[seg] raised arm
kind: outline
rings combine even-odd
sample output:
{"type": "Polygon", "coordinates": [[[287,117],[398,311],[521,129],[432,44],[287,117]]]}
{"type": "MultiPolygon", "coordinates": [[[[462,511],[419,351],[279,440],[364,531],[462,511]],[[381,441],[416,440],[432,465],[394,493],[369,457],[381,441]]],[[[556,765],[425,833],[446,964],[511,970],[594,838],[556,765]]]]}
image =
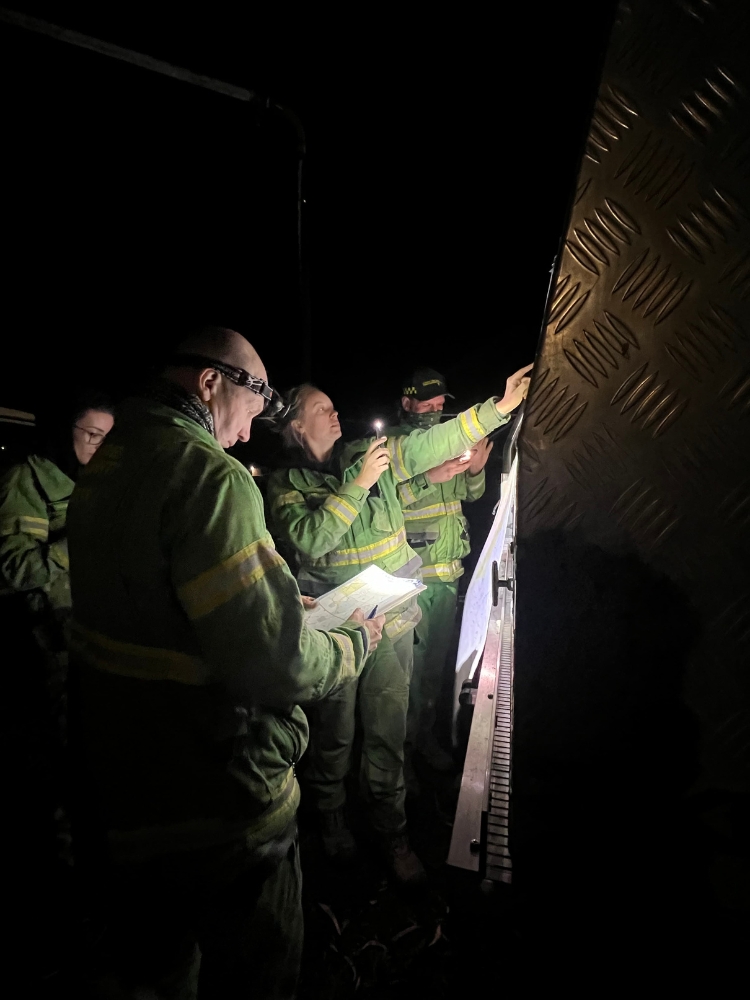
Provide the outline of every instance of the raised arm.
{"type": "Polygon", "coordinates": [[[512,410],[516,408],[525,397],[529,381],[525,374],[533,367],[529,365],[515,373],[507,380],[505,395],[499,400],[494,397],[463,412],[453,419],[426,430],[416,430],[407,436],[390,438],[388,443],[392,468],[396,479],[401,482],[434,468],[470,449],[494,430],[506,423],[512,410]]]}
{"type": "Polygon", "coordinates": [[[382,446],[386,439],[380,438],[369,444],[355,467],[356,473],[352,480],[340,484],[335,493],[331,492],[319,506],[310,506],[302,492],[295,489],[287,474],[280,472],[274,474],[269,485],[269,500],[274,527],[290,544],[310,558],[319,558],[336,548],[367,501],[369,490],[388,466],[390,457],[382,446]]]}
{"type": "Polygon", "coordinates": [[[368,495],[368,490],[352,482],[343,483],[335,493],[330,493],[319,507],[309,506],[303,493],[294,489],[287,478],[276,480],[274,475],[269,483],[268,497],[273,527],[276,533],[287,541],[298,551],[311,558],[319,558],[337,547],[366,502],[368,495]]]}

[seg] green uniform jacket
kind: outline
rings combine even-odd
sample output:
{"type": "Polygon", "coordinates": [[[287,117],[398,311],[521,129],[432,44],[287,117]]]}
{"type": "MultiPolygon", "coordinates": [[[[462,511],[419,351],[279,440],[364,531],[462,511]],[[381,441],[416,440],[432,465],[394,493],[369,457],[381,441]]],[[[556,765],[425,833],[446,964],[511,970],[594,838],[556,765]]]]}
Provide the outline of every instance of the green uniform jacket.
{"type": "MultiPolygon", "coordinates": [[[[347,444],[339,454],[335,471],[330,473],[311,468],[278,469],[269,479],[268,496],[275,532],[295,549],[300,563],[298,578],[303,591],[319,594],[342,583],[373,562],[387,572],[408,576],[418,570],[419,558],[407,542],[399,486],[450,458],[455,457],[510,419],[498,413],[493,398],[436,427],[389,438],[387,445],[391,458],[390,466],[377,481],[379,496],[353,483],[361,468],[363,455],[370,442],[364,440],[347,444]]],[[[419,612],[415,601],[386,617],[386,631],[393,640],[418,621],[419,612]]]]}
{"type": "MultiPolygon", "coordinates": [[[[408,542],[422,558],[422,577],[425,582],[434,581],[453,582],[464,573],[462,559],[471,551],[467,523],[462,511],[461,501],[475,501],[485,493],[485,475],[483,470],[474,477],[467,472],[458,474],[448,482],[432,484],[424,473],[398,486],[408,542]]],[[[414,428],[405,423],[386,432],[389,436],[409,434],[414,428]]]]}
{"type": "Polygon", "coordinates": [[[48,459],[34,455],[11,469],[0,479],[0,594],[25,594],[31,611],[37,613],[50,609],[70,609],[70,595],[67,543],[65,537],[68,502],[74,487],[73,481],[48,459]]]}
{"type": "Polygon", "coordinates": [[[237,839],[261,843],[280,833],[293,818],[300,794],[292,768],[306,747],[309,728],[299,704],[317,700],[360,673],[368,649],[365,631],[352,626],[326,633],[307,629],[297,584],[275,547],[265,526],[262,499],[251,475],[198,424],[171,407],[136,398],[119,409],[116,426],[82,474],[71,503],[68,520],[74,612],[71,647],[80,666],[80,714],[84,751],[115,858],[137,861],[163,852],[204,847],[237,839]]]}

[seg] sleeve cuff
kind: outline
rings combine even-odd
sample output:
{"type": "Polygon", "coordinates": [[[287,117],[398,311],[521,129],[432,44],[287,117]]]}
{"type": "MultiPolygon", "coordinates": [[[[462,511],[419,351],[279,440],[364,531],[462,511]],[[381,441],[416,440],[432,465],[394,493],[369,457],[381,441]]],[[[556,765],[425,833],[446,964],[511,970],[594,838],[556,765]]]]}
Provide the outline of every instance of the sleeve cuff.
{"type": "Polygon", "coordinates": [[[344,496],[348,499],[353,501],[358,504],[363,504],[369,495],[369,491],[353,482],[346,482],[341,485],[337,491],[339,495],[344,496]]]}

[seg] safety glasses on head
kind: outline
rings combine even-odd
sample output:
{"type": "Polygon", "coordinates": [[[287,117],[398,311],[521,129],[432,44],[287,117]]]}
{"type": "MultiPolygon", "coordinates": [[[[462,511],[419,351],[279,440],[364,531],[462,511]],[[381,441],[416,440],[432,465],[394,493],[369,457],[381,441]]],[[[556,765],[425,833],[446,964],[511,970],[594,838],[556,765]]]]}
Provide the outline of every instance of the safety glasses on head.
{"type": "Polygon", "coordinates": [[[264,408],[261,415],[265,418],[272,419],[283,410],[285,405],[281,395],[264,380],[250,374],[245,370],[211,358],[206,356],[194,354],[177,354],[170,359],[169,364],[176,367],[207,368],[212,368],[233,383],[261,396],[264,401],[264,408]]]}

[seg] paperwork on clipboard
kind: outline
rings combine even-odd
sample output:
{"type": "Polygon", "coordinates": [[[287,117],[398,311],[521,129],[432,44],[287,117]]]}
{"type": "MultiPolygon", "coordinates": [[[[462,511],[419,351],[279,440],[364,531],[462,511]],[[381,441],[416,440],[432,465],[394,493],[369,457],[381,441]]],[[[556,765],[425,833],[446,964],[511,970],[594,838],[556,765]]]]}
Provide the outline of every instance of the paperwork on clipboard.
{"type": "Polygon", "coordinates": [[[356,608],[361,608],[366,618],[376,609],[377,614],[383,614],[397,607],[426,588],[419,580],[408,578],[398,578],[384,571],[375,565],[371,565],[345,583],[318,598],[318,605],[306,613],[306,622],[310,628],[325,631],[342,625],[356,608]]]}

